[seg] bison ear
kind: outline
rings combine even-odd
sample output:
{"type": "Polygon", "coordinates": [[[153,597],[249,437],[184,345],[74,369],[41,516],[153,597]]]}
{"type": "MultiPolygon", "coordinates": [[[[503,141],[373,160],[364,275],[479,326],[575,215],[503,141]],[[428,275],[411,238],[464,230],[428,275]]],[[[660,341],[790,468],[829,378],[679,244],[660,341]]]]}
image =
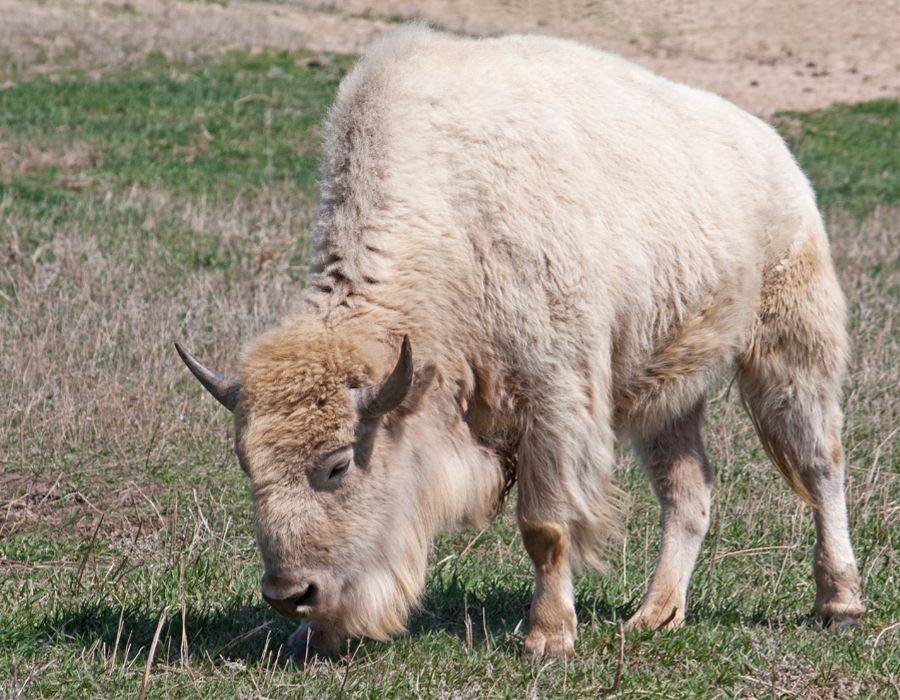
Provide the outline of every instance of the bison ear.
{"type": "Polygon", "coordinates": [[[230,411],[234,410],[241,387],[238,383],[227,379],[204,365],[176,341],[175,346],[177,352],[188,368],[198,380],[216,400],[230,411]]]}
{"type": "Polygon", "coordinates": [[[361,420],[371,420],[382,416],[399,407],[407,396],[413,383],[414,371],[411,348],[408,336],[404,336],[398,360],[390,375],[379,383],[367,388],[356,390],[357,396],[357,409],[361,420]]]}

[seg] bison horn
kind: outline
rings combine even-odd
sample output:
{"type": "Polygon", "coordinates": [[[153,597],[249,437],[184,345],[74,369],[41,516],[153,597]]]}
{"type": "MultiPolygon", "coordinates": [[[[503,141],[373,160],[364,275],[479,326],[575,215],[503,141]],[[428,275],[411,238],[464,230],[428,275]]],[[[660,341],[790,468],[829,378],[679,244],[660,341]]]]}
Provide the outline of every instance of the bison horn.
{"type": "Polygon", "coordinates": [[[359,414],[364,419],[373,419],[384,415],[398,407],[406,396],[413,382],[413,363],[410,343],[408,336],[404,336],[397,363],[390,375],[381,382],[362,391],[358,403],[359,414]]]}
{"type": "Polygon", "coordinates": [[[215,399],[230,411],[234,410],[240,389],[240,385],[223,377],[203,364],[176,342],[175,347],[179,355],[191,372],[215,399]]]}

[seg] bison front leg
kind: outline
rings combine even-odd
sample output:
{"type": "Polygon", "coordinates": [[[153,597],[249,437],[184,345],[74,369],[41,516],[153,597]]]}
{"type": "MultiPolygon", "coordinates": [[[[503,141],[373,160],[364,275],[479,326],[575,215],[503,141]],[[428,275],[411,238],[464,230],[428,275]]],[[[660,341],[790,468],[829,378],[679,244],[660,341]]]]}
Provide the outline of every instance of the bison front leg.
{"type": "Polygon", "coordinates": [[[595,399],[602,394],[598,389],[589,396],[576,394],[566,399],[558,394],[562,387],[579,387],[584,384],[575,377],[556,377],[551,382],[554,394],[534,403],[543,410],[531,416],[530,429],[520,443],[517,455],[517,513],[525,547],[535,567],[536,585],[530,612],[530,631],[525,644],[531,655],[566,657],[573,655],[576,636],[576,618],[572,577],[574,565],[602,566],[601,550],[617,527],[619,492],[611,482],[614,436],[606,416],[606,406],[595,399]],[[589,420],[580,408],[586,405],[594,407],[589,420]]]}
{"type": "Polygon", "coordinates": [[[526,651],[535,657],[549,656],[570,657],[574,654],[574,643],[576,636],[576,616],[574,606],[571,565],[569,559],[570,540],[567,527],[557,523],[530,523],[520,512],[519,521],[525,548],[534,563],[536,574],[536,585],[530,611],[530,630],[525,642],[526,651]]]}

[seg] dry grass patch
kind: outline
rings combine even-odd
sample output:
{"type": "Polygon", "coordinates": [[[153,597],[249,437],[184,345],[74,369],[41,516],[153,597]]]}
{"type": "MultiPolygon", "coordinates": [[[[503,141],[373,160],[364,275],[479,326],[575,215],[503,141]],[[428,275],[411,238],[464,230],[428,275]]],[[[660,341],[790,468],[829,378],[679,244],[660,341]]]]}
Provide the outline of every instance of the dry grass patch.
{"type": "MultiPolygon", "coordinates": [[[[304,234],[310,224],[312,201],[294,190],[263,191],[233,198],[214,195],[184,199],[162,190],[147,192],[134,187],[123,195],[100,192],[79,206],[77,215],[64,224],[53,220],[33,221],[7,205],[0,222],[5,233],[0,278],[5,298],[0,311],[0,369],[6,397],[0,422],[0,458],[7,465],[51,475],[62,469],[74,472],[74,482],[91,488],[93,499],[118,498],[116,487],[133,478],[143,482],[161,463],[184,462],[220,449],[226,423],[194,389],[175,360],[171,342],[180,338],[223,368],[234,364],[236,352],[248,337],[285,312],[298,294],[306,255],[304,234]],[[188,239],[173,248],[170,237],[153,235],[159,231],[179,231],[188,239]],[[108,221],[120,222],[115,231],[99,236],[93,231],[108,221]],[[36,238],[45,241],[25,254],[19,241],[36,238]],[[109,494],[94,480],[98,473],[111,480],[109,494]],[[201,241],[199,257],[194,254],[193,243],[201,241]]],[[[68,478],[64,490],[75,488],[68,478]]]]}
{"type": "Polygon", "coordinates": [[[78,171],[99,165],[100,155],[97,149],[84,141],[66,142],[50,148],[41,148],[27,141],[16,144],[0,140],[0,180],[8,181],[17,176],[31,176],[50,170],[65,178],[77,177],[78,171]]]}

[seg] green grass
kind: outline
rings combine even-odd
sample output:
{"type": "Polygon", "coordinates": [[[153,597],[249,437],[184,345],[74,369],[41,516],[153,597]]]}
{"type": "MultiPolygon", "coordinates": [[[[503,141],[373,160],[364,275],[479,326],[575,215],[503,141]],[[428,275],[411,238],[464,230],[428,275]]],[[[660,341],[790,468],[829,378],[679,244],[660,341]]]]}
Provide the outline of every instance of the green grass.
{"type": "MultiPolygon", "coordinates": [[[[6,403],[0,418],[0,504],[7,515],[0,527],[0,696],[136,696],[141,686],[154,632],[163,620],[148,685],[152,696],[596,696],[614,683],[619,649],[615,623],[634,610],[652,568],[659,514],[643,476],[625,455],[619,481],[633,496],[625,542],[607,574],[582,576],[577,583],[579,654],[573,662],[533,664],[520,655],[533,577],[508,510],[487,532],[444,535],[436,546],[422,610],[411,620],[410,635],[386,644],[362,641],[349,661],[299,667],[277,653],[292,625],[275,617],[259,598],[260,563],[253,544],[244,479],[229,451],[229,423],[190,381],[170,350],[169,338],[189,335],[204,353],[227,352],[286,308],[302,283],[314,197],[320,124],[348,59],[338,56],[325,66],[291,54],[234,55],[183,66],[155,60],[142,69],[97,80],[78,74],[33,78],[0,93],[0,140],[8,151],[0,169],[0,381],[6,403]]],[[[778,118],[829,213],[835,252],[850,305],[857,356],[848,381],[846,426],[852,529],[870,610],[859,630],[835,635],[808,621],[814,590],[810,569],[811,519],[768,464],[734,395],[717,388],[706,436],[720,482],[714,522],[691,587],[692,616],[680,632],[627,635],[619,694],[688,697],[718,695],[883,696],[897,689],[897,578],[898,459],[891,434],[900,420],[895,396],[897,336],[890,323],[897,296],[898,148],[900,105],[885,101],[778,118]]]]}
{"type": "Polygon", "coordinates": [[[159,185],[196,194],[216,187],[228,193],[286,182],[308,192],[315,182],[319,142],[318,129],[340,78],[351,60],[338,56],[325,66],[306,55],[232,53],[224,60],[186,65],[168,64],[158,57],[145,68],[108,79],[95,79],[83,74],[37,78],[0,93],[0,133],[9,138],[13,149],[57,152],[59,162],[5,179],[0,197],[4,191],[23,199],[57,206],[75,196],[72,190],[103,183],[121,187],[131,185],[159,185]],[[81,180],[72,187],[60,182],[66,150],[76,144],[85,152],[77,170],[81,180]]]}
{"type": "MultiPolygon", "coordinates": [[[[270,53],[259,55],[232,53],[223,60],[186,65],[166,63],[158,57],[144,68],[101,81],[79,73],[41,77],[0,92],[0,156],[7,156],[7,173],[0,162],[0,198],[30,223],[20,229],[20,243],[26,255],[53,236],[63,222],[77,221],[97,235],[101,248],[121,254],[122,238],[137,239],[130,256],[139,259],[147,255],[147,243],[163,245],[170,254],[174,279],[187,268],[229,268],[247,249],[224,245],[220,232],[187,227],[171,207],[154,211],[150,226],[146,206],[96,207],[101,195],[123,201],[128,191],[169,193],[180,204],[210,199],[210,206],[225,207],[235,199],[265,190],[292,191],[305,200],[313,194],[318,174],[319,128],[339,81],[352,61],[339,55],[325,62],[305,54],[270,53]]],[[[293,257],[294,266],[302,267],[305,242],[298,235],[298,251],[293,257]]],[[[159,282],[172,283],[168,275],[159,282]]]]}
{"type": "Polygon", "coordinates": [[[815,185],[820,206],[825,209],[843,208],[858,216],[869,214],[878,204],[893,205],[900,203],[900,102],[893,100],[879,100],[861,104],[840,106],[808,113],[789,112],[779,115],[776,120],[801,165],[815,185]]]}

